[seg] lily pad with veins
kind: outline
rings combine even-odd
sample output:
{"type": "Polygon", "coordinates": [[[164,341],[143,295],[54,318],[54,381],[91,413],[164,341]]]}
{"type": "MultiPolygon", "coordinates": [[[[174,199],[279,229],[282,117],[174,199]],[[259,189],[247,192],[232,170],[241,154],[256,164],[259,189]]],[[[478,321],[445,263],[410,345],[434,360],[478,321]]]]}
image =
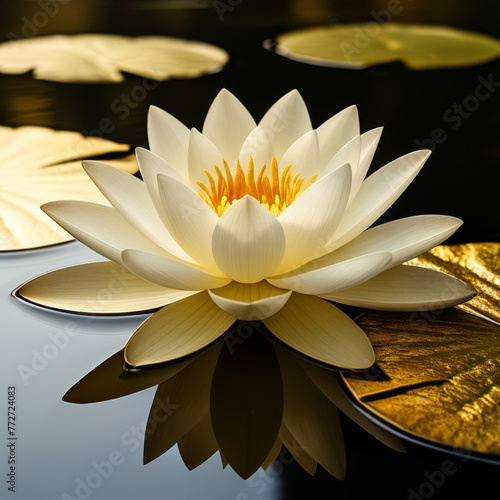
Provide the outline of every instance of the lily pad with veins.
{"type": "MultiPolygon", "coordinates": [[[[8,251],[35,248],[69,241],[74,239],[42,211],[40,205],[57,199],[68,198],[107,203],[105,198],[90,180],[81,165],[81,158],[93,158],[112,153],[123,153],[129,150],[128,145],[94,137],[85,137],[78,132],[70,131],[59,131],[44,127],[34,126],[25,126],[17,128],[0,127],[0,149],[2,153],[2,162],[0,166],[0,251],[8,251]]],[[[139,170],[134,156],[130,155],[124,158],[112,160],[113,166],[132,174],[139,170]]]]}
{"type": "Polygon", "coordinates": [[[373,369],[364,375],[344,373],[343,378],[348,388],[363,409],[378,421],[403,436],[431,446],[475,456],[480,459],[500,462],[500,327],[491,322],[452,308],[432,313],[367,313],[358,321],[374,345],[379,371],[373,369]],[[378,372],[385,377],[377,377],[378,372]]]}

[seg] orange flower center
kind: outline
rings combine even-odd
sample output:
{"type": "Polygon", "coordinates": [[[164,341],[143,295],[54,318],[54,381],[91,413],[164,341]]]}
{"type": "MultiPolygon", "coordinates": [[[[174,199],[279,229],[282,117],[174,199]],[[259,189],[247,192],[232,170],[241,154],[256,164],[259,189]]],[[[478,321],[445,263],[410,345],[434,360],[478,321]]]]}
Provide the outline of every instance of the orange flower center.
{"type": "Polygon", "coordinates": [[[236,172],[232,173],[226,161],[223,158],[224,173],[218,166],[214,164],[215,176],[205,169],[204,172],[208,179],[207,183],[198,182],[200,189],[198,193],[207,204],[220,216],[232,205],[234,201],[242,198],[246,195],[250,195],[259,201],[261,205],[277,216],[281,214],[306,188],[316,181],[317,175],[313,176],[305,183],[299,172],[290,174],[291,165],[287,166],[280,175],[276,158],[271,159],[271,171],[269,176],[265,173],[266,165],[261,168],[256,179],[253,160],[250,156],[246,175],[242,169],[238,159],[237,163],[236,172]]]}

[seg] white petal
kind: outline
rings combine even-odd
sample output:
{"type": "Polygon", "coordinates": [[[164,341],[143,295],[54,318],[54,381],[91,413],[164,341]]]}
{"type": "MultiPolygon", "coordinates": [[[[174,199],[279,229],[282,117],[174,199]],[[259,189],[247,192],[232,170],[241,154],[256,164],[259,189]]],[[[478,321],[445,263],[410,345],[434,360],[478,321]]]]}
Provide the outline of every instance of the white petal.
{"type": "Polygon", "coordinates": [[[413,152],[397,159],[375,172],[363,182],[355,198],[346,210],[343,218],[331,240],[330,249],[337,248],[354,238],[372,224],[387,210],[409,185],[418,173],[430,154],[427,150],[413,152]]]}
{"type": "Polygon", "coordinates": [[[258,125],[264,130],[268,139],[273,145],[276,157],[278,161],[289,146],[300,137],[312,129],[308,111],[304,102],[297,90],[293,90],[277,101],[266,113],[258,125]]]}
{"type": "Polygon", "coordinates": [[[318,174],[318,156],[319,152],[318,137],[315,130],[311,130],[295,141],[284,153],[279,163],[281,171],[289,165],[293,166],[291,170],[294,173],[301,172],[301,177],[305,177],[306,181],[312,176],[318,174]]]}
{"type": "Polygon", "coordinates": [[[245,284],[232,281],[232,283],[224,287],[209,291],[211,298],[222,310],[238,319],[249,321],[261,320],[273,315],[283,307],[289,298],[292,292],[276,288],[265,281],[252,284],[245,284]]]}
{"type": "Polygon", "coordinates": [[[171,289],[163,287],[142,279],[129,272],[124,266],[108,260],[104,261],[78,265],[49,272],[25,283],[14,292],[16,297],[46,308],[80,314],[103,315],[145,314],[198,292],[171,289]]]}
{"type": "Polygon", "coordinates": [[[164,222],[169,232],[175,239],[182,249],[211,274],[221,276],[213,258],[211,248],[213,231],[219,219],[213,210],[203,201],[201,197],[184,184],[168,176],[158,175],[160,198],[165,216],[164,222]]]}
{"type": "Polygon", "coordinates": [[[125,347],[124,357],[126,362],[133,366],[142,366],[176,360],[192,354],[207,346],[221,336],[234,322],[234,318],[221,310],[210,298],[207,292],[200,292],[161,309],[141,324],[128,341],[125,347]]]}
{"type": "Polygon", "coordinates": [[[282,309],[270,318],[264,319],[265,326],[280,340],[297,351],[318,361],[343,368],[356,369],[369,368],[373,363],[375,358],[372,346],[368,338],[355,322],[333,305],[320,298],[314,296],[292,293],[291,297],[282,309]]]}
{"type": "Polygon", "coordinates": [[[136,150],[136,154],[142,178],[150,191],[150,195],[153,199],[153,193],[158,199],[158,193],[157,176],[160,174],[171,177],[181,182],[186,183],[184,177],[173,167],[165,160],[158,155],[147,149],[138,147],[136,150]]]}
{"type": "MultiPolygon", "coordinates": [[[[137,148],[136,153],[139,166],[143,180],[147,187],[149,196],[163,225],[166,218],[160,198],[158,184],[158,175],[162,174],[171,177],[184,184],[185,181],[180,174],[176,171],[164,160],[157,155],[148,150],[141,148],[137,148]]],[[[195,262],[182,250],[183,259],[190,262],[195,262]]]]}
{"type": "Polygon", "coordinates": [[[228,276],[241,283],[254,283],[262,280],[274,272],[281,260],[285,250],[285,234],[275,215],[259,204],[257,200],[247,195],[233,204],[221,217],[213,232],[212,248],[215,261],[220,269],[228,276]]]}
{"type": "Polygon", "coordinates": [[[336,114],[321,125],[317,130],[319,141],[320,154],[319,159],[319,165],[320,171],[343,146],[356,136],[360,134],[358,111],[356,106],[352,105],[336,114]]]}
{"type": "Polygon", "coordinates": [[[360,136],[356,136],[343,146],[327,164],[321,173],[320,177],[325,175],[343,165],[347,163],[351,166],[353,177],[357,171],[360,157],[361,143],[360,136]]]}
{"type": "Polygon", "coordinates": [[[323,171],[321,175],[325,175],[330,171],[345,163],[350,163],[353,175],[352,182],[351,191],[348,203],[348,206],[356,195],[365,177],[373,157],[381,135],[383,128],[381,127],[367,132],[360,136],[355,137],[341,148],[339,152],[332,158],[323,171]]]}
{"type": "Polygon", "coordinates": [[[380,128],[373,129],[361,135],[361,147],[358,166],[355,173],[353,171],[353,181],[351,190],[351,194],[348,205],[356,195],[366,176],[380,139],[384,127],[378,127],[380,128]]]}
{"type": "Polygon", "coordinates": [[[473,287],[451,276],[430,269],[413,266],[399,265],[382,273],[368,281],[362,284],[341,292],[323,295],[327,299],[342,303],[365,308],[390,311],[413,311],[441,309],[459,304],[471,299],[476,293],[473,287]]]}
{"type": "Polygon", "coordinates": [[[197,182],[207,183],[208,179],[203,170],[207,170],[211,173],[214,173],[214,164],[222,169],[222,154],[212,141],[195,129],[193,128],[190,134],[188,150],[188,160],[189,178],[191,186],[197,190],[198,188],[197,182]]]}
{"type": "Polygon", "coordinates": [[[214,100],[206,116],[203,127],[203,134],[211,140],[218,148],[226,160],[236,159],[240,149],[245,139],[252,130],[256,127],[256,123],[249,112],[237,98],[231,93],[225,89],[222,89],[214,100]]]}
{"type": "Polygon", "coordinates": [[[131,225],[116,209],[102,205],[80,201],[58,201],[47,203],[41,207],[44,211],[67,231],[77,239],[93,250],[115,262],[122,263],[121,252],[127,248],[141,250],[162,255],[168,254],[131,225]]]}
{"type": "Polygon", "coordinates": [[[165,111],[155,106],[150,106],[148,116],[148,138],[151,151],[165,160],[176,169],[176,170],[186,181],[189,179],[188,172],[187,154],[189,139],[189,129],[176,118],[165,111]]]}
{"type": "Polygon", "coordinates": [[[286,241],[286,248],[285,255],[275,274],[280,274],[298,268],[322,253],[324,247],[340,221],[348,198],[351,179],[351,171],[349,165],[345,165],[317,181],[308,188],[288,207],[279,215],[278,220],[284,229],[286,241]]]}
{"type": "MultiPolygon", "coordinates": [[[[391,254],[387,252],[382,252],[362,256],[347,260],[328,266],[301,273],[296,271],[285,275],[266,279],[272,284],[278,287],[291,290],[305,294],[320,295],[327,294],[355,286],[375,276],[384,270],[391,261],[391,254]]],[[[305,270],[309,267],[305,265],[305,270]]]]}
{"type": "Polygon", "coordinates": [[[430,249],[444,241],[459,228],[463,221],[456,218],[442,215],[421,215],[392,221],[369,229],[344,246],[319,259],[320,265],[332,264],[350,258],[365,254],[376,252],[390,252],[392,256],[391,267],[406,261],[430,249]]]}
{"type": "Polygon", "coordinates": [[[100,162],[92,161],[84,161],[83,166],[88,174],[104,195],[119,212],[134,226],[162,248],[182,259],[191,260],[166,229],[160,218],[150,197],[145,183],[134,176],[100,162]]]}
{"type": "MultiPolygon", "coordinates": [[[[269,135],[267,131],[260,127],[255,127],[249,134],[242,146],[238,156],[242,167],[245,172],[249,161],[249,158],[252,157],[256,170],[259,171],[262,167],[264,165],[270,166],[271,160],[275,154],[274,145],[272,141],[272,136],[269,135]]],[[[229,165],[234,173],[236,169],[236,164],[234,160],[229,165]]]]}
{"type": "Polygon", "coordinates": [[[228,284],[230,279],[212,276],[204,272],[200,269],[157,255],[137,250],[125,250],[122,254],[122,259],[125,267],[138,276],[144,279],[165,287],[182,290],[205,290],[209,288],[217,288],[228,284]]]}

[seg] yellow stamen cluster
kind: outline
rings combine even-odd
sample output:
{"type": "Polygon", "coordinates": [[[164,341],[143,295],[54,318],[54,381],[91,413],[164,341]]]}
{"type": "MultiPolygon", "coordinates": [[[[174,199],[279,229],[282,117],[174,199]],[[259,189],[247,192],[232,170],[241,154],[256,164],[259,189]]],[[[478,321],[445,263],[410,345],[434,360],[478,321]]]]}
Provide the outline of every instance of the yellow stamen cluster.
{"type": "Polygon", "coordinates": [[[203,170],[209,180],[207,184],[198,181],[200,189],[198,193],[202,198],[220,217],[231,205],[234,201],[242,198],[246,195],[250,195],[256,199],[266,208],[277,216],[281,214],[299,195],[317,179],[317,175],[310,178],[308,182],[304,184],[304,178],[299,177],[300,173],[290,174],[291,165],[287,166],[279,175],[277,160],[274,156],[271,161],[271,176],[265,175],[266,165],[261,168],[256,179],[253,160],[250,156],[246,176],[238,160],[235,174],[232,173],[226,161],[223,158],[224,174],[218,166],[214,165],[216,175],[212,175],[207,169],[203,170]]]}

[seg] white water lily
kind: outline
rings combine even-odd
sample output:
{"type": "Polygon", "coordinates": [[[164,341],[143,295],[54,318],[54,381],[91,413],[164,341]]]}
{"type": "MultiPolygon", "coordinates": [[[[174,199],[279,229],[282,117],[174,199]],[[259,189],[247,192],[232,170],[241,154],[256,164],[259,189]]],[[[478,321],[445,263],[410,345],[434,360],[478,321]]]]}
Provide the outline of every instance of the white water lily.
{"type": "Polygon", "coordinates": [[[85,161],[84,168],[111,204],[113,208],[80,201],[62,201],[46,204],[42,209],[73,236],[115,263],[88,264],[31,281],[38,294],[69,294],[68,273],[80,281],[76,293],[95,297],[120,269],[123,286],[108,294],[106,312],[112,312],[114,302],[127,301],[132,312],[144,298],[143,308],[163,306],[136,330],[125,347],[125,361],[134,367],[180,359],[211,344],[237,320],[261,321],[277,339],[310,358],[342,368],[363,369],[374,363],[374,352],[364,332],[331,302],[382,310],[405,311],[448,307],[468,300],[476,293],[469,285],[439,272],[402,264],[445,240],[462,224],[457,218],[440,215],[420,215],[370,227],[411,183],[431,152],[423,150],[406,154],[365,178],[381,134],[380,128],[360,134],[356,106],[349,107],[313,130],[305,103],[296,90],[279,99],[257,124],[243,105],[229,92],[222,89],[207,113],[202,132],[191,130],[165,111],[152,107],[149,114],[148,131],[151,151],[139,148],[137,156],[143,181],[99,162],[85,161]]]}

